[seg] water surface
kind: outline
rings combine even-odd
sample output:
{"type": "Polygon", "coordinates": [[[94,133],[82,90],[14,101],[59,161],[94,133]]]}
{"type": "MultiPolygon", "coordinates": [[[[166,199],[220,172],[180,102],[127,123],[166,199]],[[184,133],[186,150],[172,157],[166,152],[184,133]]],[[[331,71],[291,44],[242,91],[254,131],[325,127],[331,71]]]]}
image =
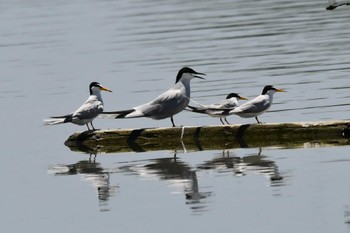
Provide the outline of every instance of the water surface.
{"type": "MultiPolygon", "coordinates": [[[[30,1],[1,1],[0,6],[0,74],[2,86],[0,98],[3,108],[2,127],[1,200],[1,221],[3,229],[13,232],[60,232],[64,231],[107,232],[118,230],[124,232],[150,231],[155,232],[230,232],[234,231],[263,232],[349,232],[349,186],[343,181],[349,175],[348,160],[349,146],[327,147],[306,144],[303,148],[294,149],[274,148],[252,148],[193,152],[184,150],[170,151],[89,155],[70,151],[63,143],[74,132],[86,128],[74,125],[42,127],[42,119],[52,115],[60,115],[73,111],[87,98],[89,82],[97,81],[113,90],[113,93],[103,93],[106,110],[127,109],[152,99],[174,83],[177,71],[185,65],[207,74],[206,80],[192,80],[192,99],[204,104],[222,100],[229,92],[237,92],[249,98],[257,96],[267,83],[286,89],[288,93],[276,93],[271,111],[261,116],[260,121],[267,122],[310,121],[348,119],[349,99],[349,47],[348,6],[326,12],[327,1],[218,1],[111,1],[65,1],[53,2],[34,0],[30,1]]],[[[99,128],[130,128],[171,126],[170,120],[108,120],[96,119],[95,126],[99,128]]],[[[207,125],[220,124],[219,120],[187,112],[174,116],[177,125],[207,125]]],[[[228,121],[239,124],[253,123],[255,119],[242,119],[231,115],[228,121]]]]}

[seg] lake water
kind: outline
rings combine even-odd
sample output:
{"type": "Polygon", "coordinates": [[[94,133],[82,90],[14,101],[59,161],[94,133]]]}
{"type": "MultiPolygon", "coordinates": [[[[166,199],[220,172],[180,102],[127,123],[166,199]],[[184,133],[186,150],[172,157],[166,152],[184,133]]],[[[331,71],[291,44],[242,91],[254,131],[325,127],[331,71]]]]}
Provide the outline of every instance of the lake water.
{"type": "MultiPolygon", "coordinates": [[[[346,181],[350,174],[349,146],[323,146],[307,143],[301,148],[291,149],[270,147],[191,152],[184,149],[176,152],[167,150],[139,153],[117,153],[90,155],[72,151],[63,144],[68,136],[86,128],[70,124],[44,128],[42,120],[48,116],[66,114],[76,109],[88,97],[88,84],[95,80],[114,91],[103,94],[106,111],[127,109],[150,100],[173,84],[178,70],[185,65],[207,74],[206,80],[191,80],[192,99],[203,104],[219,101],[232,91],[251,99],[260,93],[264,85],[271,84],[288,92],[275,94],[274,103],[270,111],[259,118],[263,122],[311,121],[349,119],[350,97],[349,91],[350,47],[349,6],[342,6],[333,11],[325,11],[328,1],[291,1],[285,0],[249,1],[237,0],[233,1],[129,0],[81,1],[5,0],[0,2],[0,67],[2,115],[2,160],[0,171],[2,189],[0,193],[1,227],[6,232],[231,232],[350,232],[350,186],[346,181]]],[[[93,124],[98,128],[171,127],[170,120],[133,119],[115,120],[96,119],[93,124]]],[[[174,117],[177,125],[206,125],[221,124],[218,119],[183,111],[174,117]]],[[[227,119],[236,124],[253,123],[255,119],[244,119],[232,116],[227,119]]]]}

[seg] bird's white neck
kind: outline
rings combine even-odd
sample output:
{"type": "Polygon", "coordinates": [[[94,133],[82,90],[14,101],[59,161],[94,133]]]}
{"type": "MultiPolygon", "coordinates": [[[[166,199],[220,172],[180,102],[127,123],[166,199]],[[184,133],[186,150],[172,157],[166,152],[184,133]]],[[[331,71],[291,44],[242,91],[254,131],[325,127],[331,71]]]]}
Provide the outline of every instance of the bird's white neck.
{"type": "Polygon", "coordinates": [[[236,104],[234,105],[238,106],[238,98],[234,97],[230,99],[231,103],[236,104]]]}
{"type": "Polygon", "coordinates": [[[275,93],[275,91],[269,91],[264,95],[267,95],[270,101],[271,104],[273,101],[273,96],[275,93]]]}
{"type": "Polygon", "coordinates": [[[191,74],[189,74],[185,73],[185,75],[184,73],[178,83],[180,83],[184,86],[186,93],[186,95],[189,99],[190,97],[190,82],[193,77],[191,74]]]}
{"type": "Polygon", "coordinates": [[[99,101],[103,102],[101,94],[101,91],[99,90],[93,89],[92,92],[91,96],[96,96],[96,97],[99,101]]]}

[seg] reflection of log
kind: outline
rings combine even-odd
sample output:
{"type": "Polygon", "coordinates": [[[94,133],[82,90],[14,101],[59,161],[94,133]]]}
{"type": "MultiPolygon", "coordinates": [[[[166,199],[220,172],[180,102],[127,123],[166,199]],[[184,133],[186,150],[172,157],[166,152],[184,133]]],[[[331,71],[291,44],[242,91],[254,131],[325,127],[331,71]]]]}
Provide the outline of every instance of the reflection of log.
{"type": "Polygon", "coordinates": [[[221,126],[185,127],[184,132],[181,127],[167,128],[124,129],[77,132],[69,137],[65,143],[69,147],[73,150],[78,150],[92,153],[93,151],[110,152],[144,151],[153,150],[182,150],[185,143],[187,150],[202,150],[247,147],[281,146],[286,147],[301,147],[305,142],[324,144],[349,144],[349,140],[344,138],[344,129],[348,130],[349,121],[330,121],[328,122],[280,123],[268,124],[253,124],[221,126]],[[182,132],[183,134],[182,142],[180,139],[182,132]]]}

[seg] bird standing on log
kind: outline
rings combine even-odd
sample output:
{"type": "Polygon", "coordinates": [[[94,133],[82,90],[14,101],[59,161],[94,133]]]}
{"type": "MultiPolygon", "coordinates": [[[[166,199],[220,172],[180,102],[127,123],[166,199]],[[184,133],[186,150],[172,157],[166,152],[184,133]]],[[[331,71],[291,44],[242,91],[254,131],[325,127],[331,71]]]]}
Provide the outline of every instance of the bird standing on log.
{"type": "Polygon", "coordinates": [[[243,118],[246,118],[255,117],[257,123],[262,123],[258,120],[258,116],[269,110],[271,106],[273,101],[273,97],[274,93],[279,92],[285,92],[285,90],[281,89],[277,89],[271,85],[268,85],[263,88],[262,94],[251,100],[239,106],[232,110],[227,114],[231,115],[234,114],[239,116],[243,118]]]}
{"type": "Polygon", "coordinates": [[[205,74],[197,72],[190,68],[185,67],[180,69],[176,77],[175,85],[168,90],[159,95],[158,97],[153,100],[149,102],[132,108],[133,109],[118,111],[104,112],[98,117],[105,118],[115,119],[122,118],[131,118],[146,117],[158,120],[167,118],[171,118],[172,126],[175,127],[173,116],[180,112],[186,108],[190,100],[190,82],[193,78],[197,78],[204,79],[197,75],[205,75],[205,74]]]}
{"type": "Polygon", "coordinates": [[[229,116],[228,111],[228,110],[233,110],[234,108],[238,106],[238,101],[241,100],[247,100],[247,98],[243,97],[236,93],[231,93],[227,95],[226,99],[218,103],[216,103],[208,105],[201,105],[200,107],[196,107],[188,105],[188,110],[193,112],[207,114],[212,117],[219,117],[222,124],[225,125],[224,120],[227,124],[231,124],[227,121],[226,117],[229,116]],[[221,111],[223,110],[227,110],[227,111],[221,111]]]}
{"type": "Polygon", "coordinates": [[[74,112],[70,114],[59,116],[50,117],[50,119],[45,119],[45,125],[52,125],[66,123],[70,122],[71,123],[79,125],[86,125],[90,132],[89,123],[94,131],[95,129],[93,125],[92,122],[103,110],[103,102],[101,94],[101,91],[105,91],[112,92],[111,90],[107,88],[102,86],[97,82],[92,82],[89,87],[90,95],[88,99],[74,112]]]}

